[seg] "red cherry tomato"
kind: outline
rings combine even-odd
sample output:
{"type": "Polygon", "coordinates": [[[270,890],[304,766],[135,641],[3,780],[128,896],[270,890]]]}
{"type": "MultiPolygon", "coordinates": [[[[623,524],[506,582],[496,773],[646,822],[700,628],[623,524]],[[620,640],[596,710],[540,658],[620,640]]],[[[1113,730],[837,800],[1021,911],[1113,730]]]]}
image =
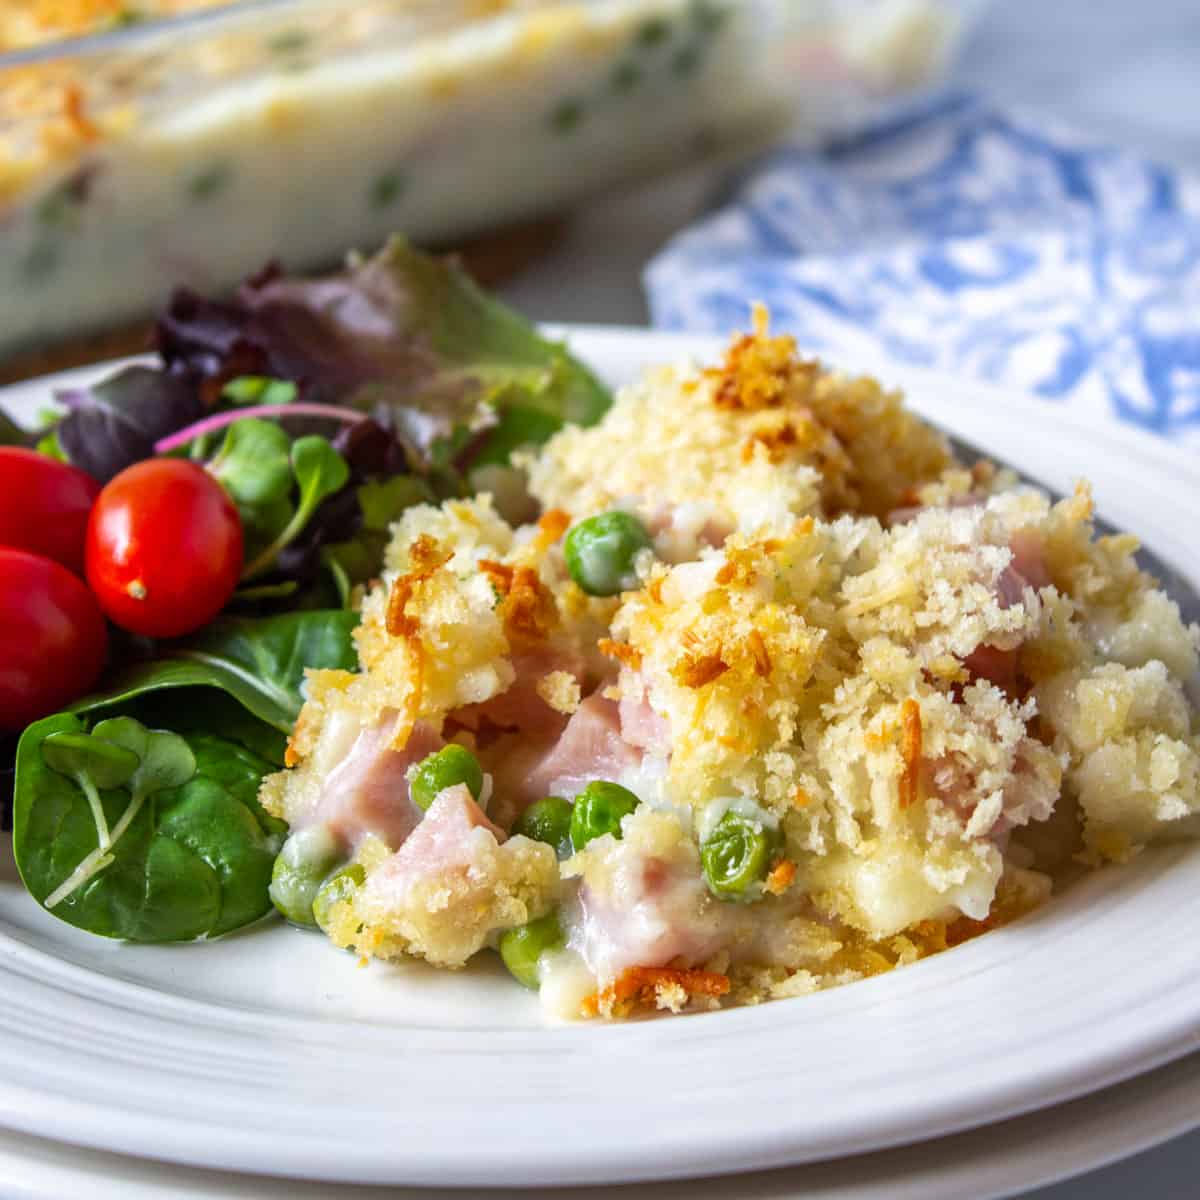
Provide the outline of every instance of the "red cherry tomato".
{"type": "Polygon", "coordinates": [[[83,471],[31,450],[3,446],[0,450],[0,544],[22,549],[54,559],[78,574],[83,574],[85,533],[91,508],[101,484],[83,471]]]}
{"type": "Polygon", "coordinates": [[[104,666],[108,634],[98,603],[82,582],[65,567],[47,557],[0,546],[0,730],[13,731],[64,707],[92,688],[104,666]]]}
{"type": "Polygon", "coordinates": [[[121,472],[103,488],[93,508],[87,532],[86,578],[108,618],[127,630],[150,637],[165,638],[187,634],[211,620],[227,602],[237,583],[243,560],[243,533],[237,509],[219,484],[201,467],[185,460],[164,458],[142,461],[121,472]]]}

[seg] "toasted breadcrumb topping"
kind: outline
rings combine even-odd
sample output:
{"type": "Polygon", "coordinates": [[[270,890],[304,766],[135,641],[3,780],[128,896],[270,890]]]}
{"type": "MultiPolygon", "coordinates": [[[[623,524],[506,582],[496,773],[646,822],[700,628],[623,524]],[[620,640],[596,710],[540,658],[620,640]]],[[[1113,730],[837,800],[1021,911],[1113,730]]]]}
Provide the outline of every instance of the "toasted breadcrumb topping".
{"type": "Polygon", "coordinates": [[[850,379],[797,356],[791,339],[770,336],[763,314],[718,367],[662,369],[622,392],[596,428],[566,428],[524,461],[544,515],[537,525],[513,531],[484,498],[409,509],[395,526],[384,580],[365,597],[358,641],[362,672],[314,672],[289,749],[290,770],[266,781],[263,804],[290,821],[311,811],[350,731],[394,720],[398,746],[418,726],[448,736],[466,728],[506,813],[556,787],[569,798],[590,777],[621,781],[643,801],[614,836],[595,838],[556,871],[516,850],[474,873],[505,882],[468,900],[483,917],[460,936],[440,913],[464,913],[445,879],[416,906],[352,906],[339,942],[376,956],[413,952],[452,965],[517,912],[560,908],[569,938],[559,958],[591,982],[588,988],[551,988],[570,1012],[606,1016],[798,995],[890,970],[979,935],[1034,908],[1070,873],[1200,829],[1200,736],[1183,684],[1196,669],[1199,632],[1136,563],[1133,537],[1094,538],[1087,486],[1058,503],[995,470],[954,464],[940,438],[872,380],[850,379]],[[640,515],[654,541],[633,589],[613,598],[588,598],[569,578],[561,547],[569,522],[617,506],[640,515]],[[699,843],[731,806],[771,829],[776,848],[748,903],[720,900],[703,884],[699,843]],[[573,776],[566,752],[589,755],[573,776]]]}
{"type": "Polygon", "coordinates": [[[578,711],[581,699],[581,690],[579,681],[576,676],[566,671],[553,671],[538,680],[536,686],[537,693],[553,711],[568,715],[578,711]]]}
{"type": "Polygon", "coordinates": [[[709,971],[668,967],[630,967],[609,986],[585,999],[582,1006],[584,1015],[625,1016],[638,1006],[679,1011],[690,1001],[700,997],[719,999],[730,991],[730,980],[726,975],[709,971]]]}

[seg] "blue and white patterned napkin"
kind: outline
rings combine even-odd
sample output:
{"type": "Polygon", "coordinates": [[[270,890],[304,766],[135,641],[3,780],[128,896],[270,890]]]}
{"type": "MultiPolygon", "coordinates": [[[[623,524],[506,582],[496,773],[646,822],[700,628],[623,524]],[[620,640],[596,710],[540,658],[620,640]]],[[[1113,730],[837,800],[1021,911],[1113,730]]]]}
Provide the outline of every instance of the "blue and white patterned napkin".
{"type": "Polygon", "coordinates": [[[744,176],[728,205],[674,238],[646,271],[653,321],[662,328],[720,332],[745,325],[750,298],[768,302],[776,326],[796,334],[803,348],[852,365],[857,354],[868,352],[1022,388],[1096,419],[1119,418],[1200,449],[1200,180],[1152,164],[1037,117],[997,112],[968,97],[942,100],[822,153],[784,147],[744,176]]]}

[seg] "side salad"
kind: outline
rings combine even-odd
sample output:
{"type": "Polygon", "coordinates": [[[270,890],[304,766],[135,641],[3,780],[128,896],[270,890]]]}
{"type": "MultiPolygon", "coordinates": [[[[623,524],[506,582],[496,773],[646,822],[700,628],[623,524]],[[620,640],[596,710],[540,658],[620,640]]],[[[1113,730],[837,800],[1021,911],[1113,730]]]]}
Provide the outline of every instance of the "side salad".
{"type": "Polygon", "coordinates": [[[0,413],[0,727],[6,771],[4,797],[17,866],[26,888],[54,916],[95,934],[151,943],[217,936],[255,922],[273,909],[268,888],[288,827],[258,804],[259,783],[284,763],[286,743],[302,705],[306,669],[354,669],[355,592],[378,575],[390,525],[413,503],[489,490],[512,521],[523,518],[531,502],[509,456],[519,447],[543,442],[566,422],[594,424],[609,406],[610,395],[587,369],[512,311],[480,291],[453,262],[429,258],[396,238],[373,259],[354,259],[342,273],[318,279],[291,279],[272,266],[246,282],[231,301],[178,291],[157,325],[158,363],[126,367],[93,385],[59,392],[40,429],[30,434],[0,413]]]}

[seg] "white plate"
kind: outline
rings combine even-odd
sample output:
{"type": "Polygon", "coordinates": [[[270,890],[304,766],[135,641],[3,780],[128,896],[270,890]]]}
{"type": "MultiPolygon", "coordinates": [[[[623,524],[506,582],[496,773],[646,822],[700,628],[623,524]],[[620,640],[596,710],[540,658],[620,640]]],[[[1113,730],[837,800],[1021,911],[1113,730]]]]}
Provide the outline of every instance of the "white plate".
{"type": "MultiPolygon", "coordinates": [[[[834,1157],[936,1136],[1062,1101],[1148,1069],[1200,1046],[1200,963],[1189,932],[1200,918],[1200,853],[1178,846],[1094,875],[1029,918],[941,956],[848,988],[757,1008],[622,1025],[542,1026],[535,1003],[488,962],[457,976],[415,965],[357,968],[352,958],[282,926],[266,926],[208,945],[152,948],[108,944],[58,923],[24,896],[7,861],[0,876],[0,1124],[55,1139],[209,1167],[340,1180],[476,1186],[599,1182],[721,1173],[834,1157]]],[[[1189,568],[1200,550],[1200,491],[1191,462],[1162,444],[1124,429],[1084,427],[1043,404],[909,370],[880,367],[883,377],[906,385],[918,410],[1063,488],[1086,470],[1106,515],[1133,528],[1171,562],[1189,568]]],[[[627,379],[641,364],[711,351],[712,342],[623,331],[576,330],[572,344],[613,380],[627,379]]]]}
{"type": "MultiPolygon", "coordinates": [[[[1200,1123],[1200,1055],[1193,1055],[1099,1093],[995,1125],[923,1143],[819,1163],[710,1179],[632,1184],[601,1189],[610,1200],[866,1200],[990,1200],[1072,1177],[1105,1163],[1116,1164],[1053,1188],[1053,1195],[1037,1191],[1037,1200],[1124,1200],[1138,1189],[1146,1196],[1184,1195],[1195,1172],[1200,1133],[1158,1145],[1200,1123]],[[1128,1161],[1114,1161],[1157,1147],[1128,1161]]],[[[13,1195],[28,1200],[52,1200],[86,1196],[88,1200],[382,1200],[431,1200],[429,1188],[375,1188],[216,1172],[72,1146],[0,1130],[0,1177],[13,1195]]],[[[535,1200],[586,1200],[595,1189],[554,1188],[534,1192],[535,1200]]],[[[529,1189],[506,1188],[486,1193],[490,1200],[532,1200],[529,1189]]],[[[476,1200],[479,1189],[437,1189],[436,1200],[476,1200]]]]}

